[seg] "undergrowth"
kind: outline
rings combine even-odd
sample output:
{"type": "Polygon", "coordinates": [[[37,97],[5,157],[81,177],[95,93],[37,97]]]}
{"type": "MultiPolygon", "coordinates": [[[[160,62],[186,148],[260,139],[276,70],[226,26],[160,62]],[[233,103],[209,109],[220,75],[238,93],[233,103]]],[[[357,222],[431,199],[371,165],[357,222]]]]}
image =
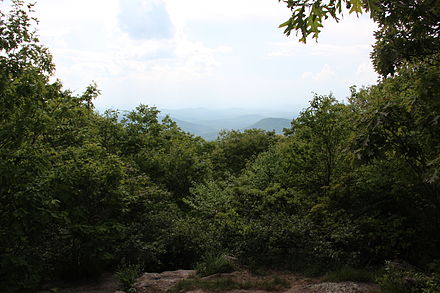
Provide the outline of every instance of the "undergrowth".
{"type": "Polygon", "coordinates": [[[236,269],[233,263],[224,255],[209,254],[203,258],[202,262],[198,263],[195,268],[198,275],[202,276],[207,276],[212,275],[218,273],[228,273],[233,271],[236,269]]]}
{"type": "Polygon", "coordinates": [[[377,272],[364,269],[357,269],[349,266],[345,266],[336,270],[326,273],[322,278],[323,281],[330,282],[342,282],[346,281],[361,282],[374,282],[377,276],[377,272]]]}
{"type": "Polygon", "coordinates": [[[141,267],[138,265],[128,265],[120,268],[119,269],[116,273],[117,278],[119,283],[118,286],[119,289],[127,293],[134,293],[137,291],[136,290],[133,286],[136,280],[139,276],[141,272],[141,267]]]}

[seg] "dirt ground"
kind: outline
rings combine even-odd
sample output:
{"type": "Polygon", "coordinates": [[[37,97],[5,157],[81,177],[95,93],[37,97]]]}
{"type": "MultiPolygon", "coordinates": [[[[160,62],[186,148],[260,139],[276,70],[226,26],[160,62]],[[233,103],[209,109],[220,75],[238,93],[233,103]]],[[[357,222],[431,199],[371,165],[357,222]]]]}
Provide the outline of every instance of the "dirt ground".
{"type": "MultiPolygon", "coordinates": [[[[218,274],[202,278],[206,280],[213,280],[223,278],[229,278],[237,282],[256,282],[273,280],[275,278],[279,278],[285,280],[290,284],[290,288],[280,290],[277,292],[288,293],[367,293],[378,292],[378,285],[367,283],[346,282],[334,283],[321,281],[317,278],[308,278],[298,274],[279,272],[271,272],[264,275],[255,275],[246,271],[238,271],[232,273],[222,274],[218,274]]],[[[177,284],[181,280],[193,277],[196,271],[186,270],[173,271],[160,273],[146,273],[137,279],[135,286],[137,293],[155,293],[166,292],[177,284]]],[[[41,291],[37,293],[112,293],[114,292],[123,293],[117,290],[117,281],[114,275],[106,274],[99,279],[85,283],[75,284],[68,288],[61,289],[55,288],[48,291],[41,291]]],[[[231,290],[227,293],[263,293],[268,291],[260,290],[231,290]]],[[[192,293],[208,293],[209,291],[198,289],[188,292],[192,293]]]]}
{"type": "MultiPolygon", "coordinates": [[[[334,283],[328,282],[322,282],[317,278],[308,278],[298,274],[278,272],[271,272],[264,275],[255,275],[247,271],[237,271],[232,273],[218,274],[202,278],[202,280],[212,280],[229,278],[238,283],[253,282],[269,281],[277,278],[285,280],[289,283],[290,287],[279,291],[285,293],[369,293],[378,291],[378,286],[374,284],[347,282],[334,283]]],[[[135,285],[138,293],[144,293],[165,292],[175,286],[180,280],[189,278],[195,275],[195,271],[182,271],[165,272],[160,274],[144,274],[138,280],[135,285]]],[[[229,293],[262,293],[268,291],[260,290],[230,290],[229,293]]],[[[191,293],[208,293],[209,291],[198,289],[199,290],[188,291],[191,293]]]]}

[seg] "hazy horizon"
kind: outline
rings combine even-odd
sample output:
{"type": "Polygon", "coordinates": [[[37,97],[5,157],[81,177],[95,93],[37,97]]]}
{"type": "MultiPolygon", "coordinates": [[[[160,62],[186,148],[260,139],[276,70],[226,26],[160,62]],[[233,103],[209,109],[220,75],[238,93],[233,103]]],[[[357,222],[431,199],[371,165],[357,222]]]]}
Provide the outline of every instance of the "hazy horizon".
{"type": "MultiPolygon", "coordinates": [[[[148,106],[157,108],[160,112],[160,116],[169,115],[179,118],[179,114],[187,112],[189,116],[193,113],[200,113],[210,118],[205,120],[213,120],[217,119],[215,113],[223,117],[228,115],[232,116],[255,115],[260,115],[265,118],[295,118],[304,108],[286,107],[280,108],[276,107],[270,108],[265,108],[251,107],[247,108],[241,107],[200,107],[172,108],[161,108],[154,105],[146,105],[148,106]]],[[[107,110],[114,110],[122,112],[127,112],[135,110],[136,106],[124,109],[110,108],[96,107],[96,109],[99,113],[103,113],[107,110]]],[[[194,121],[198,119],[193,117],[187,120],[194,121]]]]}

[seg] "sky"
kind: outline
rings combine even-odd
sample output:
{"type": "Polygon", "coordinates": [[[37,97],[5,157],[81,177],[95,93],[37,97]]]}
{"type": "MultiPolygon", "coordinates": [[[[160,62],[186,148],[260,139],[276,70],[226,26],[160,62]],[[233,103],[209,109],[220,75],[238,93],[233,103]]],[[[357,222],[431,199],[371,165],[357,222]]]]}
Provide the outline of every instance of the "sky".
{"type": "Polygon", "coordinates": [[[95,81],[102,94],[94,101],[97,109],[131,109],[141,103],[160,108],[265,108],[285,110],[293,110],[306,107],[313,94],[327,94],[331,92],[340,100],[347,98],[351,84],[359,86],[374,84],[377,79],[369,58],[375,25],[367,16],[345,15],[343,20],[338,23],[331,21],[326,22],[318,41],[310,40],[305,44],[300,43],[294,33],[288,38],[278,26],[289,18],[290,10],[277,0],[91,0],[37,0],[35,16],[40,20],[39,27],[40,40],[48,47],[53,55],[57,70],[55,76],[63,82],[65,88],[71,89],[75,94],[81,94],[87,85],[95,81]]]}

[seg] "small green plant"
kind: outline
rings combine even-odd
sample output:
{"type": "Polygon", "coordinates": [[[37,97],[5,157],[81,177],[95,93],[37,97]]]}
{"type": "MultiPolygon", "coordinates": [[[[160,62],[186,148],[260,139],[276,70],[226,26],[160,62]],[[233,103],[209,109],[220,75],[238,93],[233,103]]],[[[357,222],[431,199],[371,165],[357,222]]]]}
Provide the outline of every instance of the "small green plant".
{"type": "Polygon", "coordinates": [[[358,269],[348,266],[344,266],[337,270],[332,271],[327,273],[323,276],[323,280],[329,282],[342,282],[346,281],[363,282],[374,282],[376,276],[375,272],[370,271],[363,269],[358,269]]]}
{"type": "Polygon", "coordinates": [[[116,273],[119,283],[118,288],[123,291],[127,293],[135,293],[136,289],[133,287],[134,283],[139,276],[141,272],[141,268],[140,265],[128,265],[120,268],[116,273]]]}
{"type": "Polygon", "coordinates": [[[440,259],[434,259],[432,262],[427,265],[428,268],[430,272],[440,274],[440,259]]]}
{"type": "Polygon", "coordinates": [[[224,255],[209,254],[203,258],[202,262],[198,263],[195,268],[199,276],[207,276],[212,275],[218,273],[226,273],[234,271],[235,268],[231,261],[224,255]]]}
{"type": "Polygon", "coordinates": [[[420,292],[425,293],[440,293],[440,277],[437,275],[428,275],[422,272],[402,267],[391,262],[387,262],[385,266],[385,272],[378,280],[382,293],[416,293],[420,292]]]}

